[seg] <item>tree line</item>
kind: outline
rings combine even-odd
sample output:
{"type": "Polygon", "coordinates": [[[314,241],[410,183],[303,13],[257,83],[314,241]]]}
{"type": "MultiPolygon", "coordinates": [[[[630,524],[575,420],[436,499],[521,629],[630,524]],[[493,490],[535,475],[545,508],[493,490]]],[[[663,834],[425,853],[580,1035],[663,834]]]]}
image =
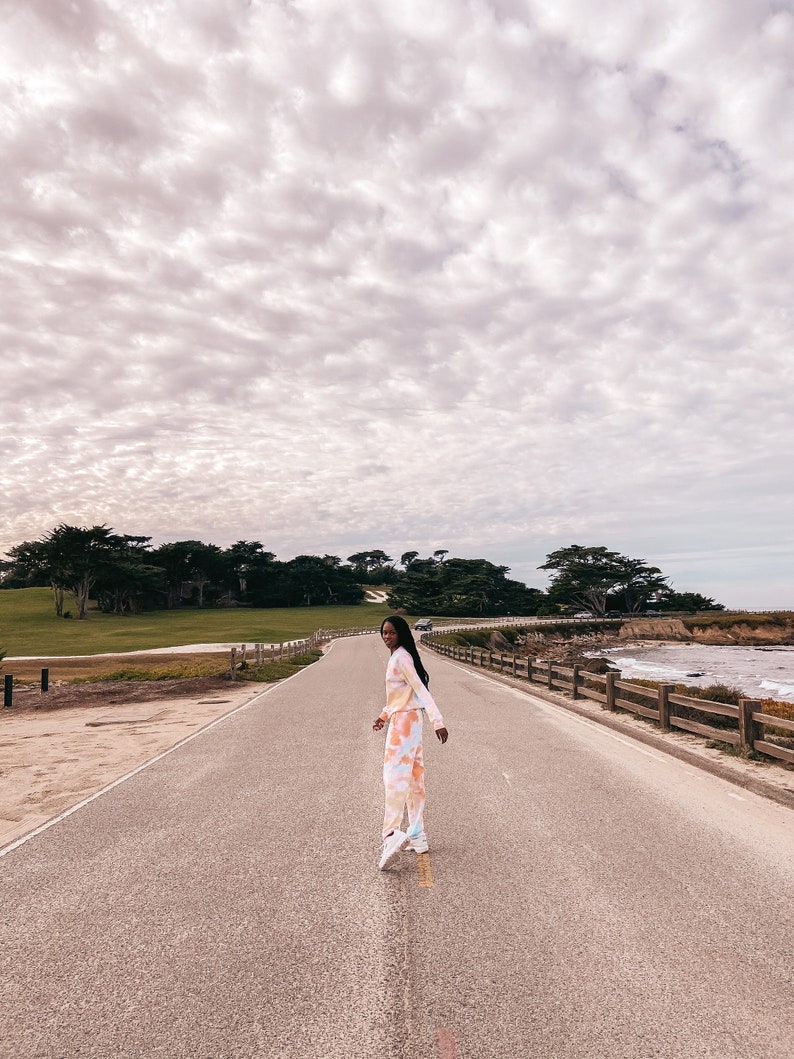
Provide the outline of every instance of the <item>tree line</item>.
{"type": "Polygon", "coordinates": [[[255,607],[282,607],[361,603],[365,595],[353,566],[345,566],[337,556],[302,555],[283,563],[256,541],[239,541],[225,549],[193,539],[151,547],[151,537],[116,534],[106,526],[79,527],[62,524],[36,541],[27,541],[11,549],[2,567],[2,588],[51,586],[57,616],[85,619],[90,597],[103,612],[121,615],[162,608],[243,605],[255,607]],[[73,599],[74,613],[64,607],[67,594],[73,599]]]}
{"type": "Polygon", "coordinates": [[[79,527],[61,524],[43,537],[14,546],[0,565],[0,588],[50,586],[57,616],[85,619],[90,598],[102,612],[122,615],[160,608],[222,606],[280,607],[361,604],[365,598],[365,585],[386,586],[389,606],[418,615],[470,616],[531,615],[563,615],[579,608],[599,617],[616,608],[625,613],[638,613],[650,604],[672,610],[723,609],[721,605],[697,593],[675,593],[658,568],[601,547],[570,546],[550,553],[540,569],[552,572],[548,590],[534,589],[508,577],[509,568],[481,559],[450,558],[447,550],[439,549],[425,559],[416,551],[403,552],[398,562],[379,549],[354,553],[345,562],[336,555],[303,555],[281,562],[259,542],[240,540],[227,549],[193,539],[152,546],[150,537],[114,533],[108,526],[79,527]],[[67,595],[72,599],[74,610],[66,608],[67,595]]]}

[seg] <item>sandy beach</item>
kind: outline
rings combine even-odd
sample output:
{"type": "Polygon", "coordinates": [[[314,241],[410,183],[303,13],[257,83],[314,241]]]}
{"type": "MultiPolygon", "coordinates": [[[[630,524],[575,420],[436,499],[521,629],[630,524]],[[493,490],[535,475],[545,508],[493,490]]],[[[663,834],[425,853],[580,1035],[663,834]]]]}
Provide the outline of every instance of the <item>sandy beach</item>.
{"type": "Polygon", "coordinates": [[[260,695],[269,685],[209,678],[204,680],[94,684],[58,688],[42,696],[39,691],[15,692],[14,708],[0,710],[0,850],[202,728],[260,695]]]}

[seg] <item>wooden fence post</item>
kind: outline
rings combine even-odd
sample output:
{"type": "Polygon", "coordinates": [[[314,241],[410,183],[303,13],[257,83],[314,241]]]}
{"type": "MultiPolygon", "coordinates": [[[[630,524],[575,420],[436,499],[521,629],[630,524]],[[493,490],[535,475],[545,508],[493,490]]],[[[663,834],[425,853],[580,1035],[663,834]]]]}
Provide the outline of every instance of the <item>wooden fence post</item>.
{"type": "Polygon", "coordinates": [[[755,740],[763,738],[763,726],[752,720],[752,712],[761,710],[761,700],[753,699],[741,699],[739,703],[739,725],[740,747],[753,750],[755,740]]]}
{"type": "Polygon", "coordinates": [[[532,684],[534,677],[534,664],[535,660],[533,656],[527,656],[527,678],[529,683],[532,684]]]}
{"type": "Polygon", "coordinates": [[[41,692],[44,693],[48,692],[49,680],[49,668],[41,668],[41,692]]]}
{"type": "Polygon", "coordinates": [[[235,681],[236,677],[236,666],[237,648],[232,646],[231,651],[231,680],[235,681]]]}
{"type": "Polygon", "coordinates": [[[13,674],[5,674],[4,679],[4,708],[12,708],[13,688],[13,674]]]}
{"type": "Polygon", "coordinates": [[[617,675],[613,669],[606,673],[605,687],[606,703],[606,707],[609,711],[614,712],[616,707],[615,704],[615,683],[617,675]]]}
{"type": "Polygon", "coordinates": [[[670,708],[669,695],[676,685],[666,684],[660,684],[658,690],[658,699],[659,719],[660,727],[664,730],[670,730],[670,708]]]}
{"type": "Polygon", "coordinates": [[[549,690],[553,690],[553,663],[550,659],[547,664],[547,686],[549,690]]]}
{"type": "Polygon", "coordinates": [[[580,671],[581,667],[580,664],[574,664],[572,668],[573,669],[572,680],[572,698],[577,700],[580,696],[578,690],[580,679],[580,671]]]}

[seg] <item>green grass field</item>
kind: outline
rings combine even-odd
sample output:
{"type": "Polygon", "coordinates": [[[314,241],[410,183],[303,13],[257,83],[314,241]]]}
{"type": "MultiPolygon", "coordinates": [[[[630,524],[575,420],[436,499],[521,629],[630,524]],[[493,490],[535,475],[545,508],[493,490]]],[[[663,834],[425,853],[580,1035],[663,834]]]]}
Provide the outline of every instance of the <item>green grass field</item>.
{"type": "Polygon", "coordinates": [[[55,617],[52,594],[48,588],[0,590],[0,649],[8,656],[34,656],[51,657],[123,652],[204,643],[277,643],[309,636],[318,629],[340,629],[377,626],[391,612],[385,604],[363,604],[356,606],[267,609],[242,608],[158,611],[121,617],[90,609],[84,622],[55,617]]]}

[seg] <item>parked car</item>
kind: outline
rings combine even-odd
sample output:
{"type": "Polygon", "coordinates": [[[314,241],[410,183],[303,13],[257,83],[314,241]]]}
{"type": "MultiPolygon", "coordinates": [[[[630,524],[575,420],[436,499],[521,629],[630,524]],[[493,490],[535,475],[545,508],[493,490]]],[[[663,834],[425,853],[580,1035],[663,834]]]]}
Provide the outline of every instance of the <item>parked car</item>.
{"type": "Polygon", "coordinates": [[[431,631],[433,626],[431,619],[427,618],[421,618],[417,620],[414,626],[415,630],[420,631],[431,631]]]}
{"type": "Polygon", "coordinates": [[[649,609],[644,612],[644,617],[652,617],[654,618],[663,616],[658,610],[649,609]]]}
{"type": "Polygon", "coordinates": [[[574,614],[574,618],[579,619],[590,619],[594,617],[590,612],[582,611],[574,614]]]}
{"type": "Polygon", "coordinates": [[[609,619],[618,619],[622,618],[622,612],[618,610],[611,610],[606,612],[605,617],[609,619]]]}

